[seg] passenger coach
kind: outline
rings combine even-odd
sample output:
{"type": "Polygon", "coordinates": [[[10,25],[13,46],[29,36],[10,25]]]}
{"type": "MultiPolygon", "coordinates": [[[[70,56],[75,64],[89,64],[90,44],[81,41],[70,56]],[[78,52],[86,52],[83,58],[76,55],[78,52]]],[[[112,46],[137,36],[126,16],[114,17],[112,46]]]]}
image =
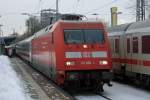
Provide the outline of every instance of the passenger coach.
{"type": "Polygon", "coordinates": [[[150,45],[149,47],[150,39],[150,21],[148,20],[144,21],[136,22],[133,23],[121,25],[114,27],[109,29],[109,39],[110,41],[113,58],[113,65],[114,73],[119,75],[121,77],[128,77],[129,79],[136,80],[136,82],[137,82],[143,85],[150,86],[150,45]]]}

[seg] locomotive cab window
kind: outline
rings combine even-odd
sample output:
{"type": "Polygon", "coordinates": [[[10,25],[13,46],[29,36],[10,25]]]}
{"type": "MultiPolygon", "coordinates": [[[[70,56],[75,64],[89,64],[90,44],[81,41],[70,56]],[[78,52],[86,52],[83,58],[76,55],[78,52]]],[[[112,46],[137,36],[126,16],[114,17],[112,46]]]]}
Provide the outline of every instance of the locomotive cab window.
{"type": "Polygon", "coordinates": [[[85,39],[86,43],[103,43],[104,41],[104,34],[103,33],[105,32],[98,30],[84,30],[85,35],[85,39]]]}
{"type": "Polygon", "coordinates": [[[101,43],[101,45],[104,41],[104,31],[102,30],[89,30],[84,29],[80,30],[64,30],[64,37],[65,43],[69,44],[76,43],[74,44],[85,43],[89,44],[96,43],[101,43]]]}
{"type": "Polygon", "coordinates": [[[64,35],[65,33],[64,38],[65,36],[65,42],[68,43],[83,43],[83,34],[82,30],[64,30],[64,35]]]}

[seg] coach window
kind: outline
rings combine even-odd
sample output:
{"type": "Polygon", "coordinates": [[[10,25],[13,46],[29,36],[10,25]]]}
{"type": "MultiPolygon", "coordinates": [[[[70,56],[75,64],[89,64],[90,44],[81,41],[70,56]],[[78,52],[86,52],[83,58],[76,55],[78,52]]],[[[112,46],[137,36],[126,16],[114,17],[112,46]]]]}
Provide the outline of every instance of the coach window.
{"type": "Polygon", "coordinates": [[[133,48],[133,53],[138,53],[138,37],[133,37],[132,42],[133,46],[132,50],[133,48]]]}
{"type": "Polygon", "coordinates": [[[130,53],[130,38],[127,38],[127,53],[130,53]]]}
{"type": "Polygon", "coordinates": [[[119,38],[118,38],[116,39],[115,40],[115,53],[119,53],[119,38]]]}
{"type": "Polygon", "coordinates": [[[51,35],[51,41],[53,45],[54,42],[54,36],[53,31],[51,35]]]}
{"type": "Polygon", "coordinates": [[[150,45],[149,47],[150,39],[150,35],[144,35],[146,36],[142,36],[142,53],[149,54],[150,54],[150,45]]]}

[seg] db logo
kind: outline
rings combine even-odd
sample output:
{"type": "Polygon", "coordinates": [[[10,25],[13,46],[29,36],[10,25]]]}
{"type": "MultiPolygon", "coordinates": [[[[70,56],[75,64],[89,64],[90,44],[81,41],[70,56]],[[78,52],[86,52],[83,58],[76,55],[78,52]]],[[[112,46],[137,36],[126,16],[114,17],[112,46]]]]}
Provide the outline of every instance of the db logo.
{"type": "Polygon", "coordinates": [[[82,52],[82,57],[85,58],[90,58],[91,56],[91,52],[82,52]]]}

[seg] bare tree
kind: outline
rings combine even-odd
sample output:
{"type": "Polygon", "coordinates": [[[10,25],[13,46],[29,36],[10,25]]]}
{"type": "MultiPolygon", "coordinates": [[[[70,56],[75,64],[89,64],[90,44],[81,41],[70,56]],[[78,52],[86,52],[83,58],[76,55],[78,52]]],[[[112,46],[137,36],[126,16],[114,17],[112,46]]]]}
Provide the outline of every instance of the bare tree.
{"type": "Polygon", "coordinates": [[[32,16],[30,17],[28,17],[30,18],[26,20],[26,25],[27,29],[26,33],[29,34],[33,35],[33,34],[41,29],[41,24],[39,20],[36,18],[38,17],[32,16]]]}
{"type": "Polygon", "coordinates": [[[35,33],[41,29],[41,24],[39,20],[34,16],[30,16],[29,19],[27,19],[25,23],[27,28],[26,32],[22,35],[21,36],[17,36],[17,39],[14,41],[12,42],[15,43],[19,41],[24,40],[26,38],[27,38],[35,33]]]}

